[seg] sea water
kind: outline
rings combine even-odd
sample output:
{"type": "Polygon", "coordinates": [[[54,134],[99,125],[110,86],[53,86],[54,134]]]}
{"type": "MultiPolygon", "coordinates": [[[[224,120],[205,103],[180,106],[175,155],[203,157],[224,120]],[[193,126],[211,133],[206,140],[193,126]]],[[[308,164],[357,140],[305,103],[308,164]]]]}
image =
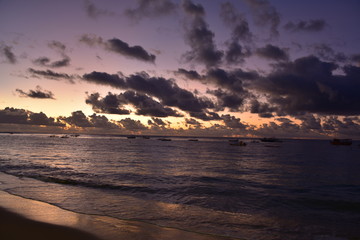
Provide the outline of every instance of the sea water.
{"type": "Polygon", "coordinates": [[[17,181],[0,184],[0,189],[18,195],[50,203],[75,212],[101,215],[130,220],[140,221],[158,225],[203,233],[251,240],[294,239],[360,239],[360,148],[357,141],[351,146],[333,146],[326,140],[287,140],[281,143],[265,143],[244,139],[248,146],[231,146],[226,138],[199,138],[199,141],[190,141],[186,138],[171,137],[171,141],[159,141],[157,137],[128,139],[120,136],[83,135],[69,138],[50,137],[46,134],[0,134],[0,172],[16,176],[17,181]]]}

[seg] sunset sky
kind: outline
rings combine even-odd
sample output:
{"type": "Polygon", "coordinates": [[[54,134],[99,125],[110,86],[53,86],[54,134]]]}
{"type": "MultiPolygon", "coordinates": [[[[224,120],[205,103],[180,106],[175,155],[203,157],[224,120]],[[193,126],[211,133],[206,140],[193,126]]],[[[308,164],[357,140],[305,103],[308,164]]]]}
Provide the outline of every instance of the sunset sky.
{"type": "Polygon", "coordinates": [[[310,138],[343,137],[360,138],[360,0],[348,0],[286,1],[280,0],[124,0],[120,1],[110,0],[97,1],[93,0],[60,1],[36,0],[27,1],[15,0],[0,0],[0,131],[70,132],[163,135],[234,136],[265,136],[310,138]]]}

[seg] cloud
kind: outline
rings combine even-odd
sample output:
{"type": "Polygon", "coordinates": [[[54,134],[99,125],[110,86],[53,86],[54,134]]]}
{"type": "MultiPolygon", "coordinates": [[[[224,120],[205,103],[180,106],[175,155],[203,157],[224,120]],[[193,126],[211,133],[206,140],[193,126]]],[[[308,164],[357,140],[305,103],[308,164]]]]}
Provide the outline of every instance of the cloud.
{"type": "Polygon", "coordinates": [[[188,0],[184,0],[182,6],[185,12],[192,15],[199,16],[203,16],[205,15],[205,11],[202,5],[200,4],[194,4],[192,1],[188,0]]]}
{"type": "Polygon", "coordinates": [[[7,107],[5,109],[1,110],[0,111],[0,123],[20,124],[37,125],[55,126],[59,126],[61,127],[66,126],[62,123],[57,121],[56,122],[54,118],[48,118],[45,114],[41,112],[39,113],[34,113],[23,109],[19,109],[7,107]]]}
{"type": "Polygon", "coordinates": [[[238,42],[234,41],[233,41],[228,44],[228,48],[225,53],[225,59],[228,64],[240,64],[244,62],[246,57],[250,57],[252,54],[250,48],[242,46],[238,42]]]}
{"type": "Polygon", "coordinates": [[[86,103],[93,106],[94,111],[98,112],[116,114],[128,114],[131,112],[125,109],[124,110],[124,105],[132,105],[136,110],[136,114],[139,115],[149,116],[156,117],[164,117],[173,116],[177,117],[182,116],[174,110],[168,107],[164,106],[150,97],[144,94],[137,93],[133,91],[127,91],[118,95],[110,93],[105,97],[103,99],[99,99],[99,93],[92,94],[87,98],[86,103]]]}
{"type": "Polygon", "coordinates": [[[169,125],[169,122],[166,122],[160,118],[151,117],[153,118],[150,120],[148,120],[148,125],[155,127],[161,127],[161,128],[166,126],[169,125]]]}
{"type": "Polygon", "coordinates": [[[70,58],[66,56],[61,60],[60,60],[52,62],[51,61],[48,57],[41,57],[34,60],[33,63],[40,66],[45,67],[56,68],[68,66],[70,65],[70,58]]]}
{"type": "Polygon", "coordinates": [[[130,118],[126,118],[119,121],[117,122],[122,125],[126,130],[135,131],[147,130],[148,128],[138,120],[134,120],[130,118]]]}
{"type": "Polygon", "coordinates": [[[284,25],[284,29],[288,30],[289,31],[296,32],[300,31],[305,32],[319,32],[323,30],[326,26],[327,25],[325,21],[321,19],[313,19],[315,20],[311,20],[307,21],[301,20],[295,23],[291,21],[284,25]]]}
{"type": "Polygon", "coordinates": [[[119,95],[119,98],[123,104],[130,104],[134,106],[137,110],[136,114],[139,115],[149,116],[156,117],[167,117],[172,116],[179,117],[183,115],[181,115],[171,108],[163,106],[162,104],[156,101],[150,97],[144,94],[137,93],[133,91],[127,91],[119,95]]]}
{"type": "Polygon", "coordinates": [[[181,88],[172,80],[167,79],[160,77],[150,77],[147,73],[143,72],[143,73],[134,74],[127,77],[127,83],[128,87],[136,91],[144,93],[154,97],[158,98],[162,104],[167,106],[176,107],[184,111],[191,112],[201,112],[205,109],[214,107],[214,104],[209,100],[204,98],[200,98],[196,97],[193,93],[187,90],[181,88]]]}
{"type": "Polygon", "coordinates": [[[27,118],[28,120],[28,112],[23,109],[19,109],[6,107],[5,109],[1,110],[0,111],[0,123],[7,123],[22,124],[26,124],[28,123],[27,118]]]}
{"type": "Polygon", "coordinates": [[[91,1],[87,0],[84,1],[84,5],[86,12],[87,16],[91,18],[96,19],[100,16],[110,16],[114,15],[114,13],[110,11],[102,9],[99,8],[94,5],[91,1]]]}
{"type": "Polygon", "coordinates": [[[86,127],[93,127],[93,125],[85,115],[82,111],[76,111],[71,113],[71,116],[67,117],[62,117],[61,120],[69,124],[69,125],[73,125],[73,126],[85,128],[86,127]]]}
{"type": "Polygon", "coordinates": [[[107,46],[109,50],[123,55],[128,57],[133,58],[147,62],[152,62],[152,64],[155,60],[157,56],[150,54],[140,46],[130,46],[126,43],[119,39],[115,38],[114,38],[107,41],[107,46]]]}
{"type": "MultiPolygon", "coordinates": [[[[89,82],[93,82],[97,84],[105,85],[109,85],[115,88],[127,90],[132,90],[136,92],[136,97],[140,98],[141,94],[157,98],[161,106],[147,98],[147,107],[151,106],[155,107],[153,110],[157,109],[158,113],[159,114],[175,116],[180,116],[180,114],[167,107],[175,107],[179,109],[190,113],[209,117],[206,113],[206,110],[215,108],[215,104],[211,100],[202,97],[198,97],[188,90],[180,88],[173,79],[167,79],[160,77],[151,77],[145,72],[137,73],[126,77],[122,75],[120,76],[115,74],[111,75],[106,73],[92,72],[93,73],[83,75],[82,79],[89,82]]],[[[150,109],[141,109],[146,112],[150,109]]],[[[135,102],[127,102],[130,103],[135,105],[135,102]]],[[[141,96],[144,100],[147,97],[141,96]]],[[[138,113],[141,113],[140,108],[138,113]]],[[[135,100],[135,98],[131,100],[135,100]]]]}
{"type": "Polygon", "coordinates": [[[240,40],[246,42],[248,42],[252,40],[252,34],[250,30],[248,22],[242,14],[238,13],[234,6],[229,2],[225,2],[227,3],[223,3],[222,2],[220,15],[226,25],[231,27],[232,31],[232,39],[236,42],[240,40]]]}
{"type": "Polygon", "coordinates": [[[180,68],[178,70],[174,72],[176,75],[180,75],[186,77],[187,79],[196,80],[201,80],[203,77],[197,72],[193,70],[187,70],[180,68]]]}
{"type": "Polygon", "coordinates": [[[66,45],[60,42],[61,41],[52,40],[54,41],[50,41],[48,44],[48,47],[57,51],[61,53],[64,53],[66,49],[66,45]]]}
{"type": "Polygon", "coordinates": [[[145,17],[153,18],[154,17],[165,16],[174,13],[176,9],[176,4],[169,0],[137,0],[137,7],[135,8],[125,10],[125,15],[133,19],[138,21],[145,17]]]}
{"type": "Polygon", "coordinates": [[[193,118],[186,118],[185,120],[185,124],[189,127],[193,127],[200,128],[202,125],[200,122],[193,118]]]}
{"type": "Polygon", "coordinates": [[[185,22],[184,26],[185,34],[185,41],[192,49],[183,55],[186,61],[192,62],[193,61],[204,64],[208,67],[212,67],[220,64],[223,56],[223,52],[218,50],[214,42],[214,33],[210,31],[207,24],[204,19],[205,11],[201,5],[196,5],[189,0],[185,0],[182,5],[183,8],[188,17],[185,22]]]}
{"type": "Polygon", "coordinates": [[[28,68],[28,71],[35,76],[39,76],[44,77],[49,79],[58,80],[63,79],[67,80],[71,83],[74,83],[74,80],[75,76],[66,74],[64,73],[58,73],[51,70],[45,70],[47,71],[40,70],[36,70],[32,68],[28,68]]]}
{"type": "Polygon", "coordinates": [[[119,39],[115,38],[110,39],[106,41],[105,41],[100,37],[93,35],[83,34],[80,39],[80,42],[84,43],[91,47],[96,46],[100,46],[104,48],[106,50],[112,52],[131,58],[146,62],[154,63],[156,58],[156,56],[147,52],[143,47],[137,45],[133,46],[129,46],[129,44],[119,39]]]}
{"type": "Polygon", "coordinates": [[[16,93],[17,91],[21,97],[37,98],[40,99],[55,99],[54,96],[54,95],[51,91],[43,90],[42,89],[40,86],[36,86],[36,90],[30,90],[27,93],[20,89],[16,89],[16,93]]]}
{"type": "Polygon", "coordinates": [[[123,107],[117,95],[110,93],[105,97],[101,99],[100,98],[100,94],[98,93],[94,93],[90,95],[86,98],[86,103],[92,105],[92,109],[97,113],[117,114],[121,115],[125,115],[130,114],[130,111],[124,108],[123,107]]]}
{"type": "Polygon", "coordinates": [[[277,107],[278,111],[292,115],[301,115],[305,113],[329,114],[334,115],[356,115],[360,113],[360,96],[355,89],[360,89],[360,83],[358,80],[360,76],[360,68],[355,66],[347,65],[342,68],[344,75],[336,75],[332,72],[339,68],[335,63],[324,62],[313,56],[309,56],[297,59],[293,62],[282,64],[270,74],[253,82],[253,87],[267,96],[270,105],[277,107]]]}
{"type": "Polygon", "coordinates": [[[127,87],[126,83],[124,79],[119,77],[119,75],[115,74],[110,74],[103,72],[98,72],[94,71],[88,74],[84,74],[82,77],[82,79],[88,82],[89,82],[101,85],[106,85],[111,86],[115,88],[126,89],[127,87]]]}
{"type": "Polygon", "coordinates": [[[348,60],[347,56],[343,53],[338,52],[338,53],[333,50],[329,45],[322,43],[321,44],[317,44],[313,45],[312,49],[316,56],[317,56],[323,60],[327,61],[336,62],[345,62],[348,60]]]}
{"type": "Polygon", "coordinates": [[[273,45],[269,44],[266,45],[266,46],[262,48],[258,48],[256,51],[256,54],[264,58],[272,60],[281,61],[281,60],[286,61],[290,58],[285,50],[273,45]]]}
{"type": "Polygon", "coordinates": [[[270,25],[270,32],[272,37],[276,37],[279,36],[278,25],[279,27],[280,21],[280,16],[275,7],[270,4],[269,1],[265,0],[245,0],[245,2],[250,6],[256,24],[261,26],[270,25]]]}
{"type": "Polygon", "coordinates": [[[241,122],[240,118],[236,118],[235,116],[232,116],[228,114],[226,114],[221,116],[226,127],[233,129],[246,129],[248,125],[241,123],[241,122]]]}
{"type": "Polygon", "coordinates": [[[241,96],[241,95],[228,92],[219,88],[216,90],[208,90],[207,93],[211,94],[217,97],[218,101],[218,106],[216,110],[219,111],[223,111],[225,107],[226,108],[233,112],[237,111],[241,108],[245,101],[245,96],[241,96]]]}
{"type": "Polygon", "coordinates": [[[92,123],[93,127],[99,128],[110,129],[116,129],[120,127],[114,123],[109,121],[109,120],[106,116],[102,116],[94,114],[90,116],[89,117],[89,121],[92,123]]]}
{"type": "Polygon", "coordinates": [[[265,118],[269,118],[273,117],[273,111],[274,113],[277,109],[271,106],[267,103],[262,103],[257,100],[258,99],[253,99],[250,103],[250,109],[249,109],[251,113],[256,113],[260,116],[259,117],[265,118]]]}
{"type": "Polygon", "coordinates": [[[66,125],[58,121],[55,121],[55,119],[50,117],[49,119],[44,113],[40,112],[41,113],[30,113],[29,116],[28,124],[35,125],[55,126],[65,127],[64,126],[66,125]]]}
{"type": "Polygon", "coordinates": [[[8,46],[4,44],[1,44],[0,47],[0,55],[4,56],[5,57],[7,62],[13,64],[17,63],[17,59],[15,55],[12,51],[12,47],[8,46]]]}
{"type": "Polygon", "coordinates": [[[351,61],[352,61],[357,64],[358,64],[359,67],[360,65],[360,54],[355,54],[351,56],[351,61]]]}
{"type": "Polygon", "coordinates": [[[257,73],[255,72],[248,72],[244,71],[240,68],[235,70],[229,71],[219,68],[215,68],[217,69],[212,69],[208,71],[203,82],[205,81],[207,83],[212,83],[219,87],[226,88],[227,90],[241,94],[247,95],[247,91],[243,86],[243,81],[250,80],[254,80],[258,78],[259,77],[257,73]]]}

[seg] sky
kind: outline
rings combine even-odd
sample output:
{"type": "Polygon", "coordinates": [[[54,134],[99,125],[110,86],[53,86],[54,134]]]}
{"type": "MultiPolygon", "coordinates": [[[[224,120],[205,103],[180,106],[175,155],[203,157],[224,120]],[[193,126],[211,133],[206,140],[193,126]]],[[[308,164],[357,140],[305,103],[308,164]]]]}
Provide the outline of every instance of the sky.
{"type": "Polygon", "coordinates": [[[314,0],[294,1],[270,0],[102,0],[51,1],[45,0],[0,0],[0,131],[63,132],[158,135],[314,138],[342,137],[360,139],[360,40],[360,2],[356,0],[314,0]]]}

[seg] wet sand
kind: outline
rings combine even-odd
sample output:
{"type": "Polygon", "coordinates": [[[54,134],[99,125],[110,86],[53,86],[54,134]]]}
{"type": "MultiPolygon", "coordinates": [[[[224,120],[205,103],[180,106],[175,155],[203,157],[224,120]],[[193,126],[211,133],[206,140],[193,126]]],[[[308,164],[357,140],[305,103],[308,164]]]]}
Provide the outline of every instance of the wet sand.
{"type": "Polygon", "coordinates": [[[13,195],[0,190],[0,239],[15,240],[39,240],[52,239],[56,240],[60,239],[75,240],[97,240],[101,239],[106,240],[119,240],[123,239],[142,240],[175,240],[179,239],[206,240],[230,240],[231,238],[202,234],[180,230],[172,228],[163,227],[136,221],[127,221],[104,216],[81,214],[65,210],[55,206],[42,202],[28,199],[13,195]]]}

